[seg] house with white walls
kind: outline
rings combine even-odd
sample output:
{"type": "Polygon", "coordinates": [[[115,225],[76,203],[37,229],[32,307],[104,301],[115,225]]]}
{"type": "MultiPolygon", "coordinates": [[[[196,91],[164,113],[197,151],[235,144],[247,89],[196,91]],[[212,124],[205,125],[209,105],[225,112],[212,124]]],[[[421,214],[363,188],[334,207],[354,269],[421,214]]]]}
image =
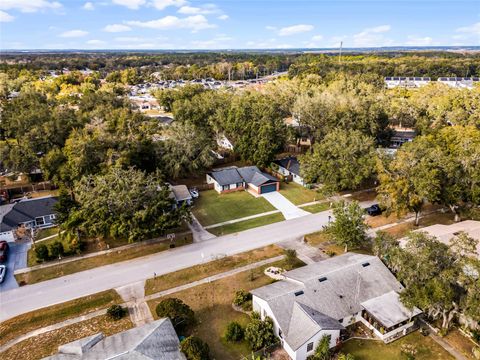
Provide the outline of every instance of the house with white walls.
{"type": "Polygon", "coordinates": [[[330,347],[333,348],[339,344],[348,326],[360,322],[368,328],[380,339],[387,343],[396,339],[415,329],[415,320],[421,312],[418,308],[408,309],[400,301],[399,294],[404,288],[378,257],[350,252],[287,272],[282,280],[251,291],[253,298],[253,310],[258,312],[263,320],[268,316],[273,320],[275,333],[285,350],[293,360],[304,360],[313,353],[323,336],[330,335],[330,347]]]}

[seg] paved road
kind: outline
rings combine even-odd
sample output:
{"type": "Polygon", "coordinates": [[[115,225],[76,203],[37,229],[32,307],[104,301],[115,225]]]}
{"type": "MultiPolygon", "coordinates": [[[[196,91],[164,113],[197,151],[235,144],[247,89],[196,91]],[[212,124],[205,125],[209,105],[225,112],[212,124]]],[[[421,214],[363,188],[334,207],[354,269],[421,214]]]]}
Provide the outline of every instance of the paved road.
{"type": "Polygon", "coordinates": [[[0,290],[0,322],[20,314],[105,290],[119,287],[153,277],[154,272],[159,275],[190,267],[208,261],[219,255],[232,255],[279,242],[295,239],[309,233],[321,230],[324,225],[328,223],[329,211],[309,215],[248,230],[239,233],[231,234],[132,260],[105,266],[26,286],[6,291],[0,290]]]}

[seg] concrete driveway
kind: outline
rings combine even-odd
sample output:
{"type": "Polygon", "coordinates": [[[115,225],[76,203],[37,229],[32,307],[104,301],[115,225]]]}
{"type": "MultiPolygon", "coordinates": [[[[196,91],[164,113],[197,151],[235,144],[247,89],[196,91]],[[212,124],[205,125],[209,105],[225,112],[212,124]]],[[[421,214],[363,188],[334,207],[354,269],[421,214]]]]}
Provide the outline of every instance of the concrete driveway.
{"type": "Polygon", "coordinates": [[[301,209],[296,206],[281,194],[276,191],[274,192],[267,193],[260,195],[263,197],[269,202],[276,208],[281,211],[284,216],[286,220],[293,219],[311,214],[301,209]]]}
{"type": "Polygon", "coordinates": [[[9,243],[10,246],[7,263],[6,262],[7,270],[6,277],[4,281],[0,286],[0,292],[1,292],[19,287],[16,280],[14,276],[14,270],[15,270],[27,267],[27,252],[31,245],[30,243],[9,243]]]}

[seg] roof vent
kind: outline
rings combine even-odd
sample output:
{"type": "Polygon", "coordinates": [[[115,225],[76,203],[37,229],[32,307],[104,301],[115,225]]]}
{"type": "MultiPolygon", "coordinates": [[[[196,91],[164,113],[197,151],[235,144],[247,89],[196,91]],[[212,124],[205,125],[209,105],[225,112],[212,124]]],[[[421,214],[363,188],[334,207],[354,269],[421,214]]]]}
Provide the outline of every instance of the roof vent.
{"type": "Polygon", "coordinates": [[[321,277],[320,279],[319,277],[319,282],[323,282],[327,280],[327,278],[325,277],[321,277]]]}
{"type": "Polygon", "coordinates": [[[294,296],[299,296],[304,294],[304,291],[300,290],[302,291],[298,291],[294,293],[296,295],[294,296]]]}
{"type": "Polygon", "coordinates": [[[367,267],[371,264],[368,262],[366,262],[362,264],[363,267],[367,267]]]}

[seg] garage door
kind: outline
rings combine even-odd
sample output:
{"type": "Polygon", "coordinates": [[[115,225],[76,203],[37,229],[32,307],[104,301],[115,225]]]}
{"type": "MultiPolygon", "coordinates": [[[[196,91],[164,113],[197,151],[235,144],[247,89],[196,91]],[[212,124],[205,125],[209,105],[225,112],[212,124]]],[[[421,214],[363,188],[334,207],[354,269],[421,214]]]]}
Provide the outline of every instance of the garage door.
{"type": "Polygon", "coordinates": [[[259,193],[263,194],[276,191],[277,187],[277,185],[275,184],[269,184],[271,185],[267,185],[261,186],[261,192],[259,193]]]}

